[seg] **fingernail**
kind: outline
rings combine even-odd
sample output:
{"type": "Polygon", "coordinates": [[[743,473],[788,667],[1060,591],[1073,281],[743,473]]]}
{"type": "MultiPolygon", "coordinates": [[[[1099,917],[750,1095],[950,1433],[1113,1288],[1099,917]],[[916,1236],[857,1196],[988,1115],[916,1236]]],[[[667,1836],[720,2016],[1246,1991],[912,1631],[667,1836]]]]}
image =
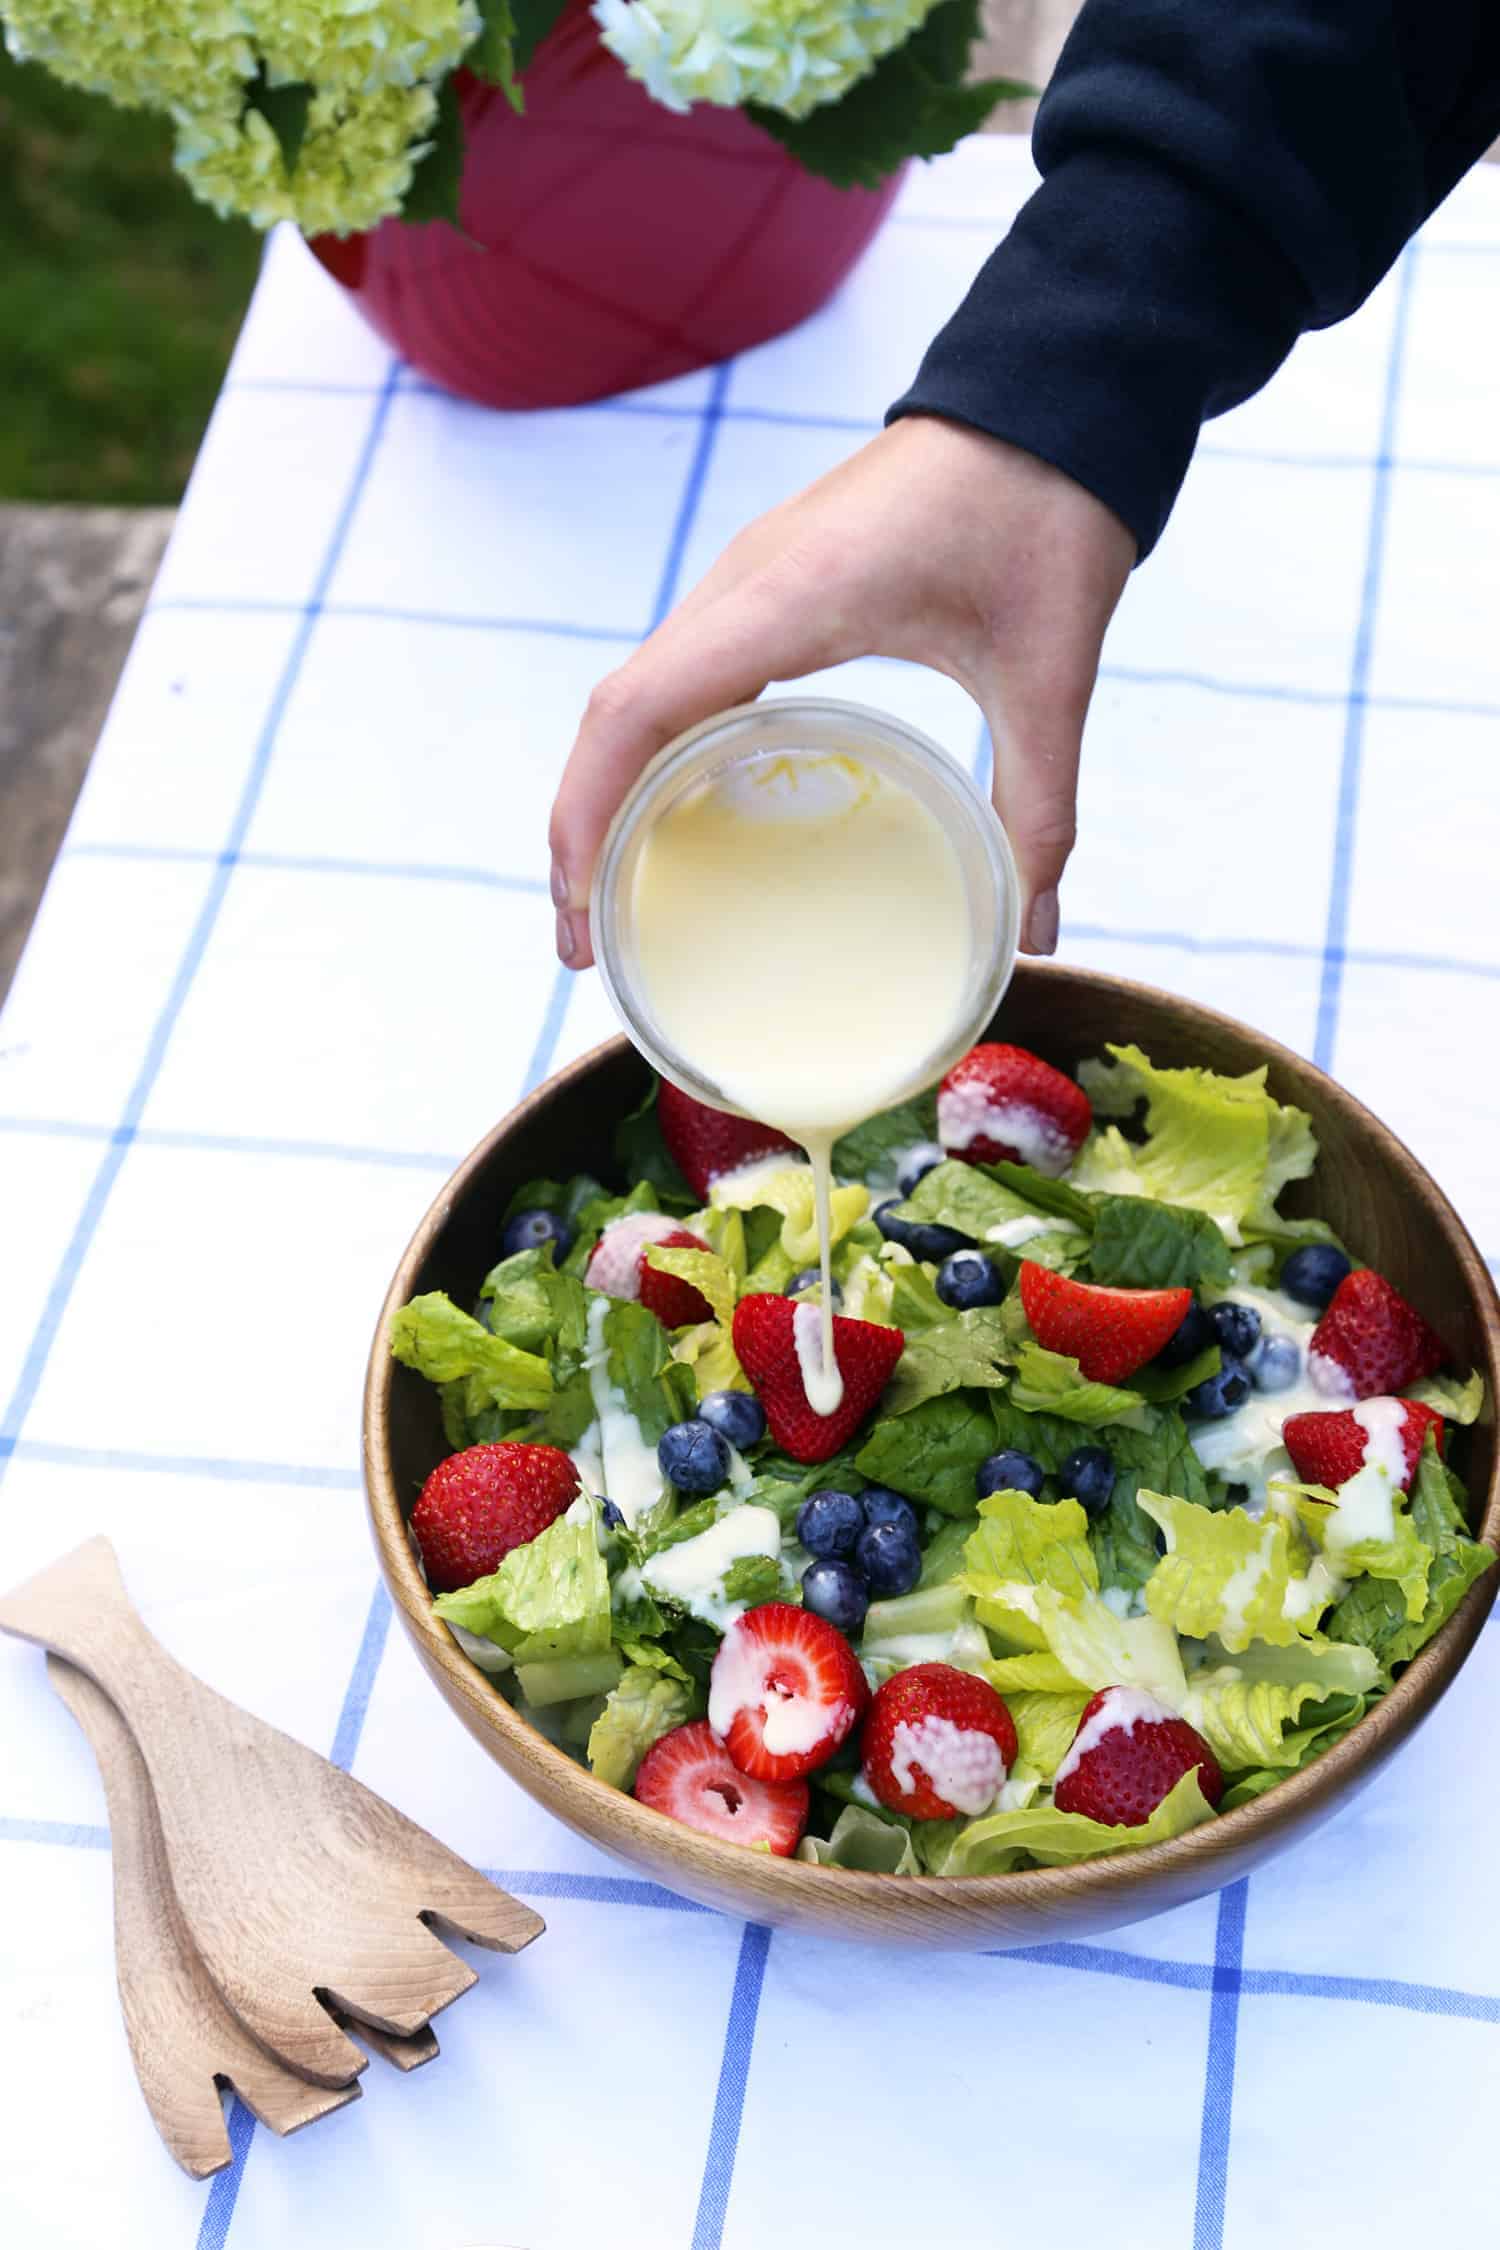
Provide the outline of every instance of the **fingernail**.
{"type": "Polygon", "coordinates": [[[556,917],[556,950],[561,961],[566,965],[573,961],[577,949],[571,914],[562,910],[556,917]]]}
{"type": "Polygon", "coordinates": [[[553,903],[560,910],[565,909],[569,902],[569,888],[565,872],[560,862],[555,859],[551,863],[550,888],[553,903]]]}
{"type": "Polygon", "coordinates": [[[1055,889],[1040,893],[1032,902],[1027,923],[1027,941],[1029,949],[1036,954],[1052,954],[1056,949],[1059,926],[1059,906],[1058,895],[1055,889]]]}

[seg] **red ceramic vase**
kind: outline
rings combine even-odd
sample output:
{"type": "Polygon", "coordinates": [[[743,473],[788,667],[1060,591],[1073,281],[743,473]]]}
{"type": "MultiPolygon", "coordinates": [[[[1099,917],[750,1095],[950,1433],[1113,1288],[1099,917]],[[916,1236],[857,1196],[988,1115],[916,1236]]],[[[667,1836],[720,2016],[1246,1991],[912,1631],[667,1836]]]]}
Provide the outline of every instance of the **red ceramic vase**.
{"type": "Polygon", "coordinates": [[[361,237],[317,237],[310,246],[379,334],[418,370],[451,392],[493,407],[516,409],[571,404],[665,380],[732,355],[797,324],[826,300],[876,233],[900,183],[897,175],[877,191],[841,190],[813,177],[739,111],[700,107],[678,116],[651,99],[605,48],[583,0],[573,0],[525,73],[526,114],[518,118],[500,92],[459,73],[457,86],[468,143],[461,198],[463,234],[442,223],[411,225],[391,219],[361,237]]]}

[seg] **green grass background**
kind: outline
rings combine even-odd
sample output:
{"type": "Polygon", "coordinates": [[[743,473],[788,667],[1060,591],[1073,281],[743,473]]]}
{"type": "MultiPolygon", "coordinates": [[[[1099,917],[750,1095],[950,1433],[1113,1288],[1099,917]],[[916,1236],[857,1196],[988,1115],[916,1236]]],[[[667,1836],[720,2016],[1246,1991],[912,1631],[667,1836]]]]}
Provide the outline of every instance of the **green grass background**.
{"type": "Polygon", "coordinates": [[[171,167],[170,128],[159,116],[118,111],[101,99],[67,90],[36,66],[17,66],[0,47],[0,400],[0,499],[129,504],[173,503],[181,494],[259,265],[260,238],[243,223],[222,221],[193,200],[171,167]]]}

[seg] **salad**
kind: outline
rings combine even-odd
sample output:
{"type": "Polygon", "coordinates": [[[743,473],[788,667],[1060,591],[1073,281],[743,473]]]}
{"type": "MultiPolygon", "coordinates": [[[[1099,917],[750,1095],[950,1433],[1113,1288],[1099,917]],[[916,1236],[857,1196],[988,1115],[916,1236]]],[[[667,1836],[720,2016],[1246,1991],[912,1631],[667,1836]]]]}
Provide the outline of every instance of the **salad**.
{"type": "Polygon", "coordinates": [[[518,1188],[474,1307],[422,1294],[394,1316],[392,1351],[438,1386],[450,1454],[430,1475],[410,1519],[436,1612],[497,1692],[600,1778],[693,1828],[832,1867],[957,1877],[1074,1861],[1166,1839],[1272,1788],[1348,1734],[1495,1559],[1466,1529],[1466,1492],[1444,1457],[1451,1429],[1481,1412],[1481,1379],[1453,1369],[1429,1324],[1320,1221],[1279,1215],[1280,1191],[1314,1171],[1311,1120],[1267,1093],[1265,1074],[1157,1067],[1136,1046],[1113,1046],[1070,1078],[1021,1048],[990,1041],[970,1050],[932,1095],[865,1122],[837,1144],[830,1227],[840,1407],[815,1414],[803,1378],[821,1317],[811,1169],[773,1130],[702,1107],[663,1082],[618,1130],[619,1192],[587,1176],[518,1188]]]}

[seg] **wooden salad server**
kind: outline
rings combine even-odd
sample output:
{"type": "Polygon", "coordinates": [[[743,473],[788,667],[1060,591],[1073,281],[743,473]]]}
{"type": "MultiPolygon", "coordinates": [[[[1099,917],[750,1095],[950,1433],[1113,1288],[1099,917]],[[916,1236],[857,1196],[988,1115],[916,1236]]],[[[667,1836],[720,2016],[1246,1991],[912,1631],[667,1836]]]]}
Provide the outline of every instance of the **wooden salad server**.
{"type": "Polygon", "coordinates": [[[358,2082],[337,2089],[313,2084],[261,2049],[224,2005],[187,1937],[177,1907],[146,1769],[124,1722],[109,1699],[86,1674],[53,1655],[47,1665],[50,1684],[78,1721],[98,1762],[108,1807],[113,1865],[116,1973],[126,2032],[141,2089],[161,2137],[177,2162],[194,2178],[205,2178],[232,2162],[220,2090],[227,2083],[262,2122],[281,2135],[291,2132],[359,2096],[358,2082]]]}
{"type": "Polygon", "coordinates": [[[366,2065],[366,2054],[335,2022],[334,2011],[407,2039],[475,1981],[475,1972],[434,1935],[434,1925],[501,1951],[514,1952],[540,1934],[544,1922],[347,1773],[216,1694],[162,1650],[131,1607],[110,1541],[97,1537],[0,1600],[0,1628],[44,1645],[84,1669],[113,1701],[135,1740],[149,1776],[183,1928],[222,1998],[252,2036],[289,2067],[324,2086],[344,2086],[366,2065]]]}

